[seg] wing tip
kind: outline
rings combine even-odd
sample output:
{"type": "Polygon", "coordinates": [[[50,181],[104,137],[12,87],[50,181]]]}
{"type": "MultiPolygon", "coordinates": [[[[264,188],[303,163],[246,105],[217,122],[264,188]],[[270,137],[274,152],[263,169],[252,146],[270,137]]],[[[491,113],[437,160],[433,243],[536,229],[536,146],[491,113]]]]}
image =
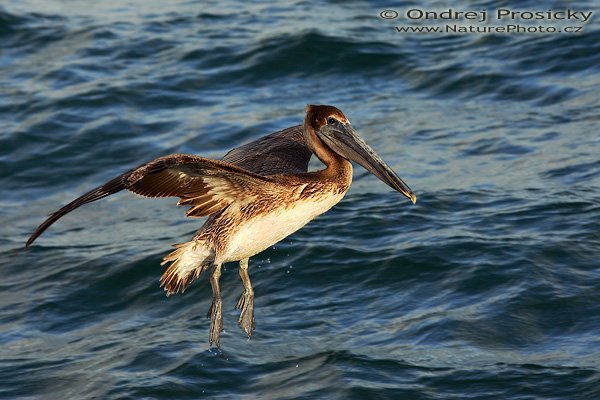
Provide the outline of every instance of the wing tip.
{"type": "Polygon", "coordinates": [[[48,221],[52,218],[50,217],[35,230],[28,239],[25,244],[24,248],[29,248],[33,243],[48,227],[53,221],[49,224],[48,225],[48,221]]]}

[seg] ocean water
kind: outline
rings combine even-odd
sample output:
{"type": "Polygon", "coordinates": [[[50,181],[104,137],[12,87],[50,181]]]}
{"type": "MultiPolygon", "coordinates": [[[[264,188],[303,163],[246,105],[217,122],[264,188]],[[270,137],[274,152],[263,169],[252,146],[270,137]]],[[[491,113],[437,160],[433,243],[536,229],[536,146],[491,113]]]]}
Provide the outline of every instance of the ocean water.
{"type": "MultiPolygon", "coordinates": [[[[438,2],[295,1],[272,7],[259,2],[6,0],[0,4],[0,398],[149,398],[600,399],[600,15],[588,21],[511,21],[524,26],[581,27],[579,33],[401,33],[395,27],[443,26],[453,20],[407,21],[407,9],[489,11],[505,8],[524,11],[571,10],[600,12],[600,2],[504,1],[438,2]],[[221,279],[224,298],[224,328],[220,351],[208,347],[210,289],[205,276],[182,294],[167,298],[159,287],[160,261],[174,243],[186,242],[201,222],[184,218],[172,199],[148,200],[125,192],[84,207],[58,221],[28,250],[23,243],[47,214],[95,186],[146,160],[176,152],[219,158],[230,149],[271,132],[300,123],[307,103],[333,104],[342,109],[359,132],[418,194],[416,206],[358,166],[352,188],[341,203],[286,239],[250,260],[250,273],[255,289],[256,331],[249,341],[238,327],[235,303],[242,290],[235,263],[227,265],[221,279]],[[397,11],[399,19],[380,18],[383,10],[397,11]]],[[[481,24],[461,19],[462,26],[481,24]]]]}

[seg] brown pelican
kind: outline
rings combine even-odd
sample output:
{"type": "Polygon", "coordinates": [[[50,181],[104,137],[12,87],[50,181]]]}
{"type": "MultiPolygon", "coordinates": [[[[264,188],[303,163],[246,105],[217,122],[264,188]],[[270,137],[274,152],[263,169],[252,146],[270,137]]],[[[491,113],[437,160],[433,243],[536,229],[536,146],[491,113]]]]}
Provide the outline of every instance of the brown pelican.
{"type": "Polygon", "coordinates": [[[175,245],[176,249],[165,257],[161,265],[169,264],[159,281],[168,295],[182,291],[208,267],[212,266],[211,283],[213,298],[207,317],[211,318],[209,344],[219,347],[222,328],[222,302],[219,280],[223,263],[239,260],[239,272],[244,288],[235,308],[241,309],[239,324],[249,338],[254,328],[254,295],[248,271],[249,258],[261,252],[299,229],[317,216],[327,211],[341,200],[349,188],[352,178],[352,161],[357,162],[385,183],[415,202],[416,195],[354,130],[343,113],[331,105],[307,105],[304,124],[282,130],[232,150],[219,161],[186,154],[177,154],[161,157],[132,169],[83,195],[52,214],[35,231],[26,243],[26,248],[55,221],[82,205],[98,200],[125,189],[146,197],[179,197],[178,205],[189,206],[186,217],[209,217],[190,242],[175,245]],[[316,155],[325,166],[322,170],[308,173],[308,163],[312,154],[316,155]]]}

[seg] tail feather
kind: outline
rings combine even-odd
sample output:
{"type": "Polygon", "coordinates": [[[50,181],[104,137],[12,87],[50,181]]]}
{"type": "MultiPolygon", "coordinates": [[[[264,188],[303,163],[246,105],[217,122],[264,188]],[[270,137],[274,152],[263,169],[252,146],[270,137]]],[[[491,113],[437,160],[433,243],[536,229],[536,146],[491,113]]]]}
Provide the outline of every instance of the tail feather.
{"type": "Polygon", "coordinates": [[[164,287],[165,292],[169,295],[180,292],[184,292],[187,287],[190,283],[201,275],[203,271],[209,267],[213,258],[212,253],[203,242],[192,240],[193,241],[175,245],[176,249],[165,257],[160,265],[171,263],[164,272],[160,280],[161,287],[164,287]]]}

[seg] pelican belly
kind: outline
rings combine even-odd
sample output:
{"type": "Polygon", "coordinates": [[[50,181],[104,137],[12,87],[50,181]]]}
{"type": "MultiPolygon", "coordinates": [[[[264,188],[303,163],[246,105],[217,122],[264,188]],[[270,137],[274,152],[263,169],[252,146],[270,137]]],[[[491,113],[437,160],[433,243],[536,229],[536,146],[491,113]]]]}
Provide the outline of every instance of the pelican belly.
{"type": "Polygon", "coordinates": [[[345,193],[340,193],[295,202],[293,205],[285,204],[266,213],[261,213],[241,224],[232,236],[229,244],[225,262],[241,260],[252,256],[266,249],[299,229],[319,215],[327,211],[341,200],[345,193]]]}

